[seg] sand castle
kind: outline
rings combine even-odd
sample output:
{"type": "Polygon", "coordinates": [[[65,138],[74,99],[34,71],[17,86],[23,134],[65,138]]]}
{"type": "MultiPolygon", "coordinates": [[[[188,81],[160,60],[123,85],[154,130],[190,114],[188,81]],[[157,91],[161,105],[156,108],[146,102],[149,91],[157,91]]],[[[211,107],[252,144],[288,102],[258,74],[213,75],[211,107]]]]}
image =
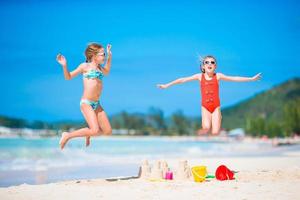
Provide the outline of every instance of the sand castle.
{"type": "Polygon", "coordinates": [[[151,169],[150,165],[149,164],[148,160],[144,160],[143,159],[142,164],[140,167],[139,173],[139,177],[145,179],[150,177],[151,169]]]}
{"type": "Polygon", "coordinates": [[[174,177],[175,180],[191,180],[192,176],[191,172],[191,168],[188,165],[188,164],[187,160],[180,160],[178,164],[178,166],[175,172],[174,177]]]}
{"type": "Polygon", "coordinates": [[[151,170],[150,179],[163,179],[163,170],[161,168],[161,161],[156,161],[152,169],[151,170]]]}
{"type": "Polygon", "coordinates": [[[161,170],[162,168],[163,178],[166,178],[166,173],[170,171],[170,170],[166,161],[164,160],[163,160],[160,162],[161,170]]]}
{"type": "MultiPolygon", "coordinates": [[[[173,178],[173,174],[165,160],[156,160],[152,168],[149,164],[148,160],[143,160],[140,168],[139,175],[140,178],[147,179],[155,180],[166,179],[172,180],[173,178]]],[[[177,180],[191,180],[192,178],[191,169],[188,165],[188,162],[185,160],[180,160],[178,164],[177,168],[174,174],[174,179],[177,180]]]]}

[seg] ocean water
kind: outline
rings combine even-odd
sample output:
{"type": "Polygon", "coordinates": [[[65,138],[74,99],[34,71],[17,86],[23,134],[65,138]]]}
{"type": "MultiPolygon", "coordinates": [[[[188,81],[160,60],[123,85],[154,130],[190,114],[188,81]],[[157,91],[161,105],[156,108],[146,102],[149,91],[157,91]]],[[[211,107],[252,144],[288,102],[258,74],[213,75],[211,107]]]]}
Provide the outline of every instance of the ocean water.
{"type": "Polygon", "coordinates": [[[84,179],[103,178],[119,176],[130,176],[137,175],[140,163],[144,159],[151,160],[177,158],[194,158],[232,156],[252,156],[264,154],[272,152],[272,145],[264,142],[260,143],[221,140],[205,141],[200,141],[195,138],[145,137],[100,137],[98,138],[92,138],[90,147],[86,148],[84,139],[74,139],[68,142],[64,150],[61,151],[58,144],[59,138],[42,138],[36,139],[14,138],[0,138],[0,186],[5,187],[24,183],[31,184],[39,184],[67,180],[84,179]]]}

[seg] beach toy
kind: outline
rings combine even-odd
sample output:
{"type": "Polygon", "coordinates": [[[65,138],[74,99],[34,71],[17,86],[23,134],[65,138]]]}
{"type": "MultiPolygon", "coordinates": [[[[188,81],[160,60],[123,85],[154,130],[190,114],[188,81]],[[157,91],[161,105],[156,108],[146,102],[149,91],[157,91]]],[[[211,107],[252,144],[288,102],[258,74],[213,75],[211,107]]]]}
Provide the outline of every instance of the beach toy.
{"type": "Polygon", "coordinates": [[[195,182],[201,182],[205,181],[207,175],[207,171],[206,166],[196,166],[192,167],[192,172],[194,179],[195,182]]]}
{"type": "Polygon", "coordinates": [[[149,181],[154,182],[166,182],[166,180],[164,179],[155,179],[152,178],[148,179],[149,181]]]}
{"type": "Polygon", "coordinates": [[[230,170],[224,165],[220,165],[216,170],[215,175],[217,180],[223,181],[226,180],[233,180],[234,178],[234,173],[230,170]]]}
{"type": "Polygon", "coordinates": [[[213,175],[207,175],[206,178],[215,178],[215,176],[213,175]]]}
{"type": "Polygon", "coordinates": [[[165,179],[168,180],[173,180],[173,172],[169,171],[168,170],[165,174],[165,179]]]}

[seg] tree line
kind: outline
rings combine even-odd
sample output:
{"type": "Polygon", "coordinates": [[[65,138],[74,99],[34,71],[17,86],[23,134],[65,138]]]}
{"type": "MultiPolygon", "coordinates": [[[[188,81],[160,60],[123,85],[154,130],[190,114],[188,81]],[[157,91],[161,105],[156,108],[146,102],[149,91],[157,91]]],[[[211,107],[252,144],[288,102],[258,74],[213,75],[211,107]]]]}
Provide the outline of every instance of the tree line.
{"type": "Polygon", "coordinates": [[[298,98],[285,104],[283,108],[283,116],[280,117],[282,118],[276,119],[269,119],[263,116],[260,116],[256,118],[247,118],[246,121],[246,128],[245,128],[247,133],[253,136],[260,136],[265,135],[272,138],[273,137],[282,137],[296,135],[300,135],[300,98],[298,98]]]}
{"type": "MultiPolygon", "coordinates": [[[[130,113],[123,111],[117,114],[110,116],[110,121],[113,129],[120,129],[127,130],[130,134],[130,130],[134,130],[136,135],[196,135],[197,130],[201,128],[201,117],[189,117],[184,115],[183,111],[179,110],[166,117],[163,111],[158,108],[152,107],[145,113],[130,113]]],[[[246,134],[259,137],[265,135],[269,137],[279,137],[290,136],[293,134],[300,134],[300,98],[287,104],[283,107],[284,115],[280,120],[271,119],[261,116],[255,118],[244,116],[246,134]]],[[[86,126],[88,125],[84,122],[63,122],[51,123],[40,121],[27,121],[22,119],[0,116],[0,125],[13,128],[25,128],[40,129],[65,130],[75,129],[86,126]]],[[[226,127],[226,123],[222,125],[226,127]]]]}

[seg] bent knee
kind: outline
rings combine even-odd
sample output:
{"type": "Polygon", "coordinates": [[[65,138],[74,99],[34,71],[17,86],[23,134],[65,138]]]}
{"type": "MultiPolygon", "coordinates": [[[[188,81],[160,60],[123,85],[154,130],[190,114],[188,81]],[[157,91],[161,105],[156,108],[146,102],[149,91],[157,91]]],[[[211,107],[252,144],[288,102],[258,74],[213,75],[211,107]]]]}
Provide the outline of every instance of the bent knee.
{"type": "Polygon", "coordinates": [[[103,135],[111,135],[112,133],[112,129],[110,128],[103,130],[103,135]]]}
{"type": "Polygon", "coordinates": [[[99,135],[100,133],[100,128],[91,128],[90,130],[90,134],[93,136],[99,135]]]}

